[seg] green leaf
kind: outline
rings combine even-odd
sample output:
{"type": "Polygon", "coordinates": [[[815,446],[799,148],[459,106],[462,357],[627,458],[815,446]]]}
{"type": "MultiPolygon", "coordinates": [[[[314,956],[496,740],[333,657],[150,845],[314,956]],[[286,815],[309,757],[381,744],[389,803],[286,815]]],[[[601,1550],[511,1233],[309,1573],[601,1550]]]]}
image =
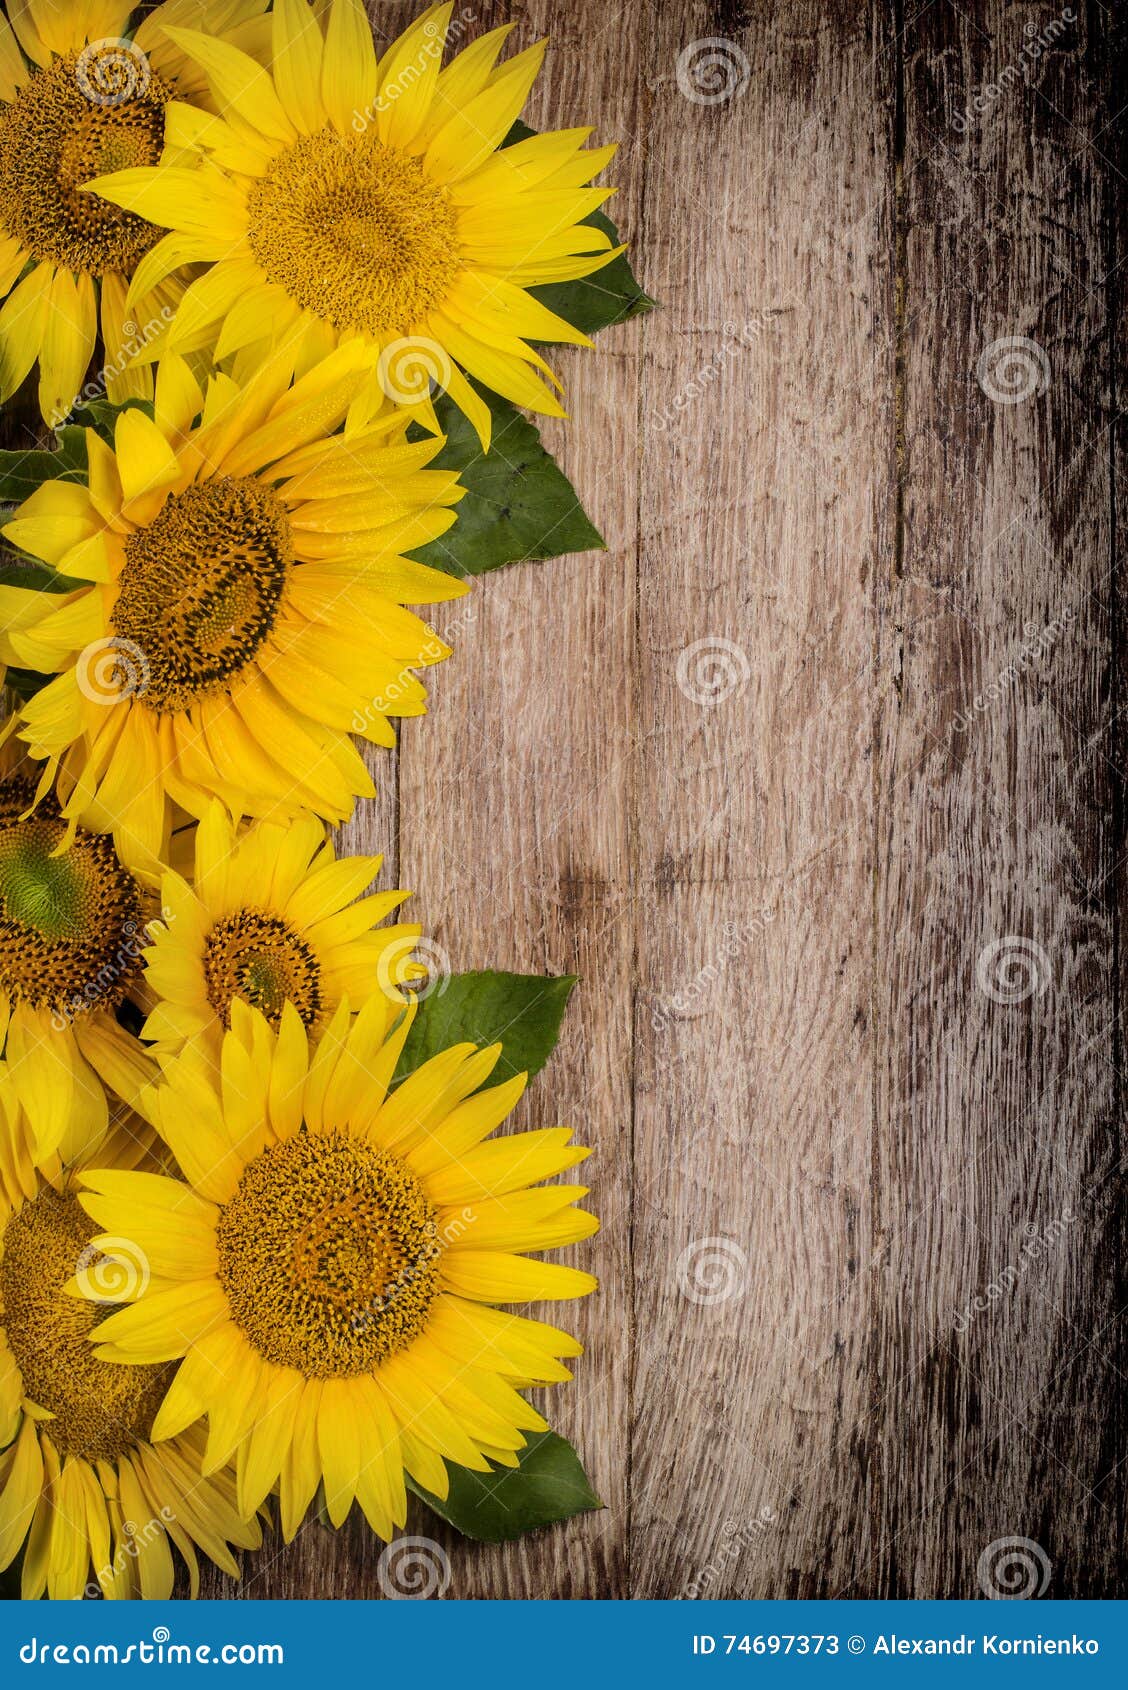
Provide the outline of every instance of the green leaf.
{"type": "Polygon", "coordinates": [[[46,481],[58,479],[79,480],[85,475],[87,466],[85,439],[81,428],[67,426],[57,431],[58,448],[54,450],[0,451],[0,505],[16,505],[21,503],[46,481]]]}
{"type": "Polygon", "coordinates": [[[447,534],[412,553],[420,561],[454,576],[475,576],[519,561],[542,561],[565,554],[605,548],[604,541],[585,514],[570,483],[541,442],[539,432],[508,401],[480,389],[493,415],[490,453],[483,453],[474,427],[445,393],[436,399],[435,410],[447,442],[430,467],[457,469],[468,492],[457,507],[457,523],[447,534]]]}
{"type": "Polygon", "coordinates": [[[408,1479],[409,1488],[431,1509],[469,1539],[493,1543],[514,1539],[533,1529],[604,1507],[593,1491],[576,1451],[568,1441],[550,1431],[530,1435],[525,1449],[519,1452],[519,1466],[480,1473],[447,1462],[451,1482],[448,1497],[442,1501],[408,1479]]]}
{"type": "MultiPolygon", "coordinates": [[[[639,284],[624,252],[589,277],[576,281],[548,284],[528,289],[533,296],[566,321],[590,335],[652,310],[656,303],[639,284]]],[[[613,248],[622,244],[615,224],[600,210],[583,220],[609,235],[613,248]]],[[[518,119],[507,136],[504,146],[531,137],[536,132],[518,119]]]]}
{"type": "Polygon", "coordinates": [[[500,1042],[504,1048],[490,1083],[527,1071],[531,1078],[543,1068],[558,1040],[563,1016],[577,977],[524,975],[493,971],[479,971],[450,975],[421,1004],[406,1041],[395,1076],[400,1079],[436,1054],[462,1041],[483,1045],[500,1042]]]}
{"type": "Polygon", "coordinates": [[[74,422],[82,428],[92,428],[109,444],[114,444],[114,433],[117,417],[124,411],[131,408],[139,408],[152,420],[154,408],[152,400],[129,398],[120,405],[103,398],[86,401],[73,412],[74,422]]]}
{"type": "MultiPolygon", "coordinates": [[[[590,335],[651,311],[657,302],[645,292],[635,277],[626,254],[622,253],[602,268],[586,278],[531,287],[528,292],[564,320],[590,335]]],[[[608,234],[616,247],[621,243],[615,224],[601,211],[596,211],[586,221],[608,234]]]]}
{"type": "Polygon", "coordinates": [[[18,587],[25,590],[61,593],[72,591],[84,583],[61,575],[52,567],[37,561],[26,560],[17,554],[0,549],[0,585],[18,587]]]}

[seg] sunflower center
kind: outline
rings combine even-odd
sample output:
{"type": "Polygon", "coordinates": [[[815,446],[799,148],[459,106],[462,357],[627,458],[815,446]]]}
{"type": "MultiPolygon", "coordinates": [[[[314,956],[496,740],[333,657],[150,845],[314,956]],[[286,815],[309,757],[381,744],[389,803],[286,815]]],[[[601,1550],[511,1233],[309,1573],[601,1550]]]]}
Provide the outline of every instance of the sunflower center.
{"type": "Polygon", "coordinates": [[[219,919],[209,931],[204,948],[204,967],[207,997],[226,1027],[230,1025],[231,1000],[241,998],[260,1011],[276,1029],[279,1025],[282,1009],[287,1000],[296,1007],[307,1029],[318,1021],[323,1007],[320,966],[312,949],[282,918],[257,909],[242,909],[219,919]]]}
{"type": "Polygon", "coordinates": [[[155,77],[146,76],[131,97],[104,104],[88,95],[99,66],[89,60],[89,48],[81,64],[77,54],[63,55],[35,72],[0,116],[0,226],[25,246],[35,260],[54,262],[95,276],[131,272],[163,233],[148,222],[78,189],[93,178],[122,168],[156,165],[164,147],[164,107],[171,91],[155,77]]]}
{"type": "Polygon", "coordinates": [[[404,335],[444,298],[461,267],[456,213],[445,190],[427,177],[420,160],[385,146],[373,132],[345,137],[324,131],[304,138],[278,155],[267,174],[255,183],[248,196],[249,241],[255,257],[269,279],[284,288],[293,300],[341,330],[361,330],[380,337],[404,335]]]}
{"type": "Polygon", "coordinates": [[[140,974],[143,916],[138,884],[117,859],[110,837],[79,830],[67,851],[54,856],[65,834],[65,824],[49,803],[23,821],[0,803],[0,983],[14,999],[73,1018],[98,1007],[116,1009],[140,974]]]}
{"type": "Polygon", "coordinates": [[[59,1453],[91,1460],[112,1460],[147,1438],[173,1369],[164,1365],[121,1365],[96,1358],[89,1334],[111,1310],[62,1290],[76,1272],[90,1271],[101,1259],[89,1246],[98,1229],[73,1194],[60,1195],[48,1187],[12,1215],[3,1233],[0,1285],[6,1336],[21,1374],[25,1396],[55,1416],[46,1428],[59,1453]]]}
{"type": "Polygon", "coordinates": [[[303,1129],[294,1138],[265,1150],[246,1167],[232,1199],[224,1206],[217,1230],[219,1273],[233,1319],[264,1358],[279,1366],[291,1366],[311,1377],[348,1377],[371,1371],[386,1358],[407,1345],[424,1329],[438,1285],[440,1248],[434,1211],[414,1173],[399,1159],[339,1132],[313,1133],[303,1129]]]}
{"type": "Polygon", "coordinates": [[[146,668],[145,703],[156,712],[174,713],[224,688],[252,661],[272,631],[280,609],[293,556],[289,525],[283,506],[270,488],[246,478],[222,478],[192,486],[168,499],[153,522],[130,536],[110,622],[115,634],[134,643],[144,653],[146,668]]]}

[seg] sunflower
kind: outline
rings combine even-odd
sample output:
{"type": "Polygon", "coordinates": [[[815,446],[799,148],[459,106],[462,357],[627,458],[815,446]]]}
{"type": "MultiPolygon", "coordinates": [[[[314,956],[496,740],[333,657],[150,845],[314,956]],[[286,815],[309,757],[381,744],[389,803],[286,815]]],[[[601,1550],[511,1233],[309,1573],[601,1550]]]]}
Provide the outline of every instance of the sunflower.
{"type": "Polygon", "coordinates": [[[467,589],[454,578],[399,555],[445,532],[462,491],[453,472],[426,470],[438,442],[406,443],[404,414],[392,410],[348,435],[335,435],[360,380],[357,348],[344,346],[291,386],[276,364],[266,364],[242,390],[222,375],[212,380],[205,403],[184,360],[167,356],[159,367],[154,422],[138,407],[117,416],[113,448],[87,430],[89,469],[85,483],[50,481],[37,489],[3,530],[9,541],[75,581],[74,591],[58,595],[0,585],[0,658],[57,676],[22,708],[19,730],[33,756],[57,770],[63,816],[115,836],[126,859],[150,868],[167,846],[172,801],[197,818],[216,797],[235,815],[290,817],[304,808],[337,823],[375,789],[349,731],[381,745],[395,744],[388,717],[424,714],[425,691],[412,670],[449,656],[449,649],[403,604],[453,599],[467,589]]]}
{"type": "Polygon", "coordinates": [[[196,67],[175,49],[161,24],[191,19],[204,28],[224,28],[247,46],[261,38],[263,0],[170,0],[151,15],[133,42],[124,38],[131,7],[120,0],[10,0],[0,18],[0,299],[8,298],[0,313],[0,398],[6,401],[39,362],[39,404],[45,420],[56,424],[74,407],[92,356],[100,320],[106,357],[103,375],[110,400],[152,396],[151,373],[134,355],[145,341],[158,335],[181,297],[179,280],[167,276],[152,296],[149,321],[140,330],[126,306],[127,283],[138,262],[162,238],[159,228],[79,192],[89,177],[122,168],[155,165],[165,152],[166,107],[175,92],[188,97],[201,90],[196,67]],[[259,34],[247,33],[252,18],[259,34]]]}
{"type": "MultiPolygon", "coordinates": [[[[37,1169],[29,1154],[31,1138],[9,1075],[0,1063],[0,1570],[8,1566],[27,1540],[21,1583],[23,1597],[169,1597],[173,1582],[172,1540],[189,1567],[193,1595],[198,1587],[197,1547],[230,1574],[239,1572],[227,1545],[257,1547],[259,1527],[238,1517],[232,1471],[201,1476],[205,1437],[197,1426],[155,1447],[149,1433],[171,1372],[167,1366],[125,1366],[99,1359],[89,1338],[107,1309],[149,1275],[148,1263],[122,1238],[100,1253],[90,1245],[96,1228],[77,1199],[72,1168],[37,1169]]],[[[124,1171],[146,1161],[152,1136],[136,1118],[123,1111],[98,1152],[102,1165],[124,1171]]]]}
{"type": "Polygon", "coordinates": [[[77,829],[71,835],[51,794],[29,815],[36,788],[24,764],[0,779],[0,1050],[6,1045],[8,1079],[28,1115],[41,1155],[59,1150],[69,1159],[94,1146],[107,1127],[108,1111],[103,1082],[134,1103],[156,1072],[136,1040],[118,1024],[115,1011],[140,988],[146,900],[141,884],[117,857],[110,837],[77,829]]]}
{"type": "Polygon", "coordinates": [[[152,1427],[155,1440],[176,1436],[208,1413],[207,1473],[236,1456],[239,1506],[248,1517],[278,1481],[285,1540],[292,1539],[320,1481],[331,1520],[340,1525],[356,1498],[375,1531],[386,1539],[405,1518],[405,1472],[439,1497],[448,1493],[445,1459],[487,1472],[491,1461],[515,1466],[527,1432],[546,1425],[518,1388],[570,1378],[560,1359],[582,1348],[564,1331],[488,1305],[573,1297],[595,1289],[595,1279],[571,1267],[528,1259],[524,1252],[568,1245],[596,1231],[595,1217],[572,1206],[587,1190],[570,1184],[528,1189],[584,1158],[565,1127],[488,1139],[524,1091],[525,1075],[481,1091],[501,1052],[463,1044],[444,1051],[390,1089],[411,1018],[376,997],[351,1021],[344,1003],[312,1051],[297,1011],[286,1005],[277,1029],[237,1000],[223,1045],[223,1083],[193,1047],[168,1066],[155,1098],[155,1120],[190,1182],[88,1170],[83,1204],[107,1234],[130,1238],[149,1257],[153,1279],[131,1306],[113,1314],[99,1331],[98,1357],[158,1366],[184,1357],[152,1427]]]}
{"type": "Polygon", "coordinates": [[[195,170],[140,161],[100,176],[88,186],[117,207],[171,231],[138,265],[132,294],[146,294],[185,262],[209,267],[187,291],[166,341],[172,349],[197,345],[201,330],[212,329],[219,358],[264,344],[264,328],[302,364],[338,342],[358,337],[367,349],[372,407],[385,393],[435,427],[429,384],[444,386],[489,445],[490,414],[468,375],[535,413],[564,416],[552,371],[528,341],[591,344],[587,337],[535,299],[530,287],[588,276],[618,254],[607,235],[584,221],[613,191],[588,185],[616,149],[585,150],[586,128],[550,133],[503,146],[542,64],[544,42],[496,65],[510,26],[489,32],[441,68],[452,5],[432,6],[378,61],[362,0],[274,0],[270,70],[225,40],[173,26],[166,32],[184,54],[207,72],[220,119],[176,102],[169,109],[169,135],[179,147],[197,149],[195,170]]]}
{"type": "Polygon", "coordinates": [[[400,890],[375,894],[355,902],[378,874],[382,858],[356,856],[338,860],[322,823],[307,814],[284,826],[259,822],[240,835],[217,803],[196,831],[193,883],[169,871],[162,880],[163,922],[153,923],[145,956],[147,986],[158,1001],[143,1029],[143,1037],[175,1052],[188,1039],[201,1040],[218,1063],[224,1030],[230,1025],[232,1001],[237,997],[261,1011],[276,1028],[285,1002],[293,1004],[307,1030],[320,1032],[344,996],[357,1001],[381,988],[402,1008],[399,988],[423,971],[409,959],[422,930],[407,924],[377,927],[408,895],[400,890]]]}

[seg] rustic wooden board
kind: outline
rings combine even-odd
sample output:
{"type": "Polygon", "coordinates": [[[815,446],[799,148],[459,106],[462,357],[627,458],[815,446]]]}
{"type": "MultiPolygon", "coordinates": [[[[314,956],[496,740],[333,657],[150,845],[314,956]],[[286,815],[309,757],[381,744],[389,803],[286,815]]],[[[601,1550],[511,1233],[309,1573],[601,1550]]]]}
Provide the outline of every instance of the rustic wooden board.
{"type": "Polygon", "coordinates": [[[882,718],[877,819],[881,856],[877,913],[875,1235],[883,1253],[874,1350],[891,1390],[873,1456],[881,1474],[882,1539],[850,1588],[947,1597],[975,1593],[979,1555],[1006,1536],[1035,1540],[1052,1567],[1051,1595],[1113,1595],[1123,1534],[1113,1470],[1123,1450],[1115,1214],[1121,1105],[1117,1079],[1118,755],[1109,704],[1112,616],[1108,255],[1103,225],[1112,184],[1101,90],[1112,86],[1100,11],[1046,38],[1047,14],[1000,6],[984,17],[934,5],[916,15],[903,34],[903,523],[884,608],[879,666],[898,678],[882,718]],[[994,84],[1041,39],[1046,50],[960,131],[973,89],[994,84]]]}
{"type": "MultiPolygon", "coordinates": [[[[453,662],[431,675],[432,714],[375,764],[382,796],[346,830],[350,846],[382,852],[450,963],[581,974],[558,1054],[521,1109],[523,1124],[569,1120],[598,1153],[585,1170],[605,1229],[580,1252],[604,1283],[577,1319],[589,1347],[572,1386],[547,1395],[553,1421],[580,1446],[607,1510],[502,1550],[468,1547],[418,1511],[408,1524],[451,1555],[450,1596],[977,1596],[1008,1537],[1051,1596],[1110,1595],[1123,1587],[1124,1431],[1121,964],[1123,620],[1116,563],[1116,339],[1124,348],[1113,225],[1125,176],[1115,94],[1118,44],[1104,7],[1047,10],[995,0],[763,0],[756,5],[689,0],[475,4],[465,38],[514,16],[520,45],[547,31],[554,42],[531,121],[624,138],[614,212],[663,311],[600,337],[599,353],[562,356],[573,421],[546,431],[610,549],[496,575],[434,621],[457,629],[453,662]]],[[[380,1547],[355,1522],[247,1557],[242,1585],[206,1576],[206,1595],[377,1597],[380,1547]]],[[[397,0],[371,8],[385,39],[417,9],[397,0]]]]}

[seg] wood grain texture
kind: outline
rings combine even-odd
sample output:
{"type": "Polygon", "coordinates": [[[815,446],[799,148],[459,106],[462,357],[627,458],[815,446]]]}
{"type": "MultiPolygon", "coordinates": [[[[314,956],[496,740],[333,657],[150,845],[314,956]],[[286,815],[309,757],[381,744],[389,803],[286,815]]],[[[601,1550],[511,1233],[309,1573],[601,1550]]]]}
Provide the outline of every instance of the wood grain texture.
{"type": "MultiPolygon", "coordinates": [[[[1125,1391],[1122,1150],[1123,607],[1118,537],[1125,533],[1122,262],[1124,46],[1105,7],[946,0],[626,0],[473,1],[464,39],[513,17],[516,44],[553,37],[531,122],[623,138],[613,211],[662,310],[561,358],[572,421],[544,430],[609,547],[605,553],[503,571],[433,618],[457,651],[429,680],[433,711],[373,764],[382,793],[345,831],[349,847],[381,852],[450,965],[580,974],[558,1053],[521,1108],[520,1125],[571,1122],[597,1153],[584,1170],[604,1231],[570,1259],[595,1267],[603,1286],[576,1317],[588,1347],[574,1384],[545,1395],[552,1422],[577,1443],[607,1509],[500,1550],[470,1546],[417,1509],[407,1530],[436,1539],[451,1557],[450,1597],[977,1596],[1009,1537],[1056,1598],[1123,1591],[1125,1391]]],[[[242,1584],[206,1574],[205,1595],[378,1597],[381,1548],[357,1521],[246,1557],[242,1584]]],[[[397,0],[369,8],[387,40],[418,10],[397,0]]]]}

